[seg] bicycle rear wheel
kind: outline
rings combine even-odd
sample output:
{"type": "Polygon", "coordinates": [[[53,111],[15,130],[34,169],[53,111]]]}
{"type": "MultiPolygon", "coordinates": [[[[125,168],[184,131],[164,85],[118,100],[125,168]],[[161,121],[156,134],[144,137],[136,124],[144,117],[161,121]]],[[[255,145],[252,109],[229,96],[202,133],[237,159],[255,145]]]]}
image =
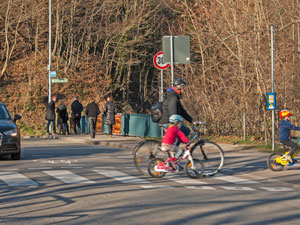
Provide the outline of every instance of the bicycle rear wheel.
{"type": "Polygon", "coordinates": [[[194,179],[198,178],[203,177],[204,170],[204,166],[201,160],[197,159],[193,159],[194,165],[195,168],[193,170],[191,161],[188,161],[186,164],[184,169],[186,174],[191,178],[194,179]]]}
{"type": "Polygon", "coordinates": [[[205,177],[212,176],[216,174],[223,168],[225,159],[224,158],[224,153],[220,146],[213,142],[206,140],[202,140],[198,142],[191,148],[192,155],[196,158],[202,160],[202,161],[204,165],[204,171],[203,176],[205,177]]]}
{"type": "Polygon", "coordinates": [[[154,158],[159,157],[164,159],[166,157],[166,153],[162,151],[161,151],[160,147],[161,143],[159,141],[153,140],[146,140],[137,144],[135,148],[133,153],[134,157],[134,162],[135,166],[140,173],[144,175],[148,176],[148,164],[150,160],[154,158]]]}
{"type": "Polygon", "coordinates": [[[282,153],[274,152],[276,153],[272,153],[268,158],[267,161],[267,165],[270,170],[275,171],[282,171],[284,167],[285,166],[279,163],[276,163],[276,159],[281,157],[284,154],[282,153]]]}

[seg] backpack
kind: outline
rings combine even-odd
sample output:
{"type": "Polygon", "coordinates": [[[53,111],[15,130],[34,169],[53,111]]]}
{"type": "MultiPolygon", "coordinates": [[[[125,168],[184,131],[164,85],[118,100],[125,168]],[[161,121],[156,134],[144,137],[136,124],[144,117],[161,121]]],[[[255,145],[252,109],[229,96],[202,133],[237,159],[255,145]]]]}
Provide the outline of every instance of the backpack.
{"type": "Polygon", "coordinates": [[[162,116],[163,110],[162,111],[162,106],[163,102],[156,102],[156,103],[152,105],[150,110],[151,116],[151,118],[154,123],[158,123],[160,120],[162,116]]]}

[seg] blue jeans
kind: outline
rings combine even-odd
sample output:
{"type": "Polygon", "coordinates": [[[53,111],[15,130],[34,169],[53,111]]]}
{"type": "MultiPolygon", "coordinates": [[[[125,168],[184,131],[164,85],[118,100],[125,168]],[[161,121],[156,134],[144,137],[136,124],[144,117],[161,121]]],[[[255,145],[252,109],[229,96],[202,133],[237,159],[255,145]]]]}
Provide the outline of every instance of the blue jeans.
{"type": "Polygon", "coordinates": [[[52,121],[52,126],[54,134],[56,133],[55,120],[48,120],[47,125],[47,133],[51,133],[49,127],[50,129],[50,125],[52,121]]]}

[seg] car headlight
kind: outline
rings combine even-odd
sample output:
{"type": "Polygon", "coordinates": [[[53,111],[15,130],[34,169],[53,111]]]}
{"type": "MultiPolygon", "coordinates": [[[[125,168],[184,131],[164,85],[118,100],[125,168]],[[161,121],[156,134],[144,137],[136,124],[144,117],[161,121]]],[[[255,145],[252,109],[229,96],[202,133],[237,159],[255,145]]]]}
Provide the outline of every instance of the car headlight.
{"type": "Polygon", "coordinates": [[[8,131],[3,132],[4,135],[15,136],[17,136],[17,129],[13,129],[8,131]]]}

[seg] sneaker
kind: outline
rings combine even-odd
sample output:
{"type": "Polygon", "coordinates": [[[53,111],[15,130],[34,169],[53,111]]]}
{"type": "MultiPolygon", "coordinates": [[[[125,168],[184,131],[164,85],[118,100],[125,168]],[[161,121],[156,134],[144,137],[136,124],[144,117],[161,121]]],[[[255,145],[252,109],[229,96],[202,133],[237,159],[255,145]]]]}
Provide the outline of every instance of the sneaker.
{"type": "Polygon", "coordinates": [[[161,163],[157,165],[157,169],[160,169],[165,170],[166,168],[165,169],[165,164],[166,163],[162,162],[161,163]]]}
{"type": "Polygon", "coordinates": [[[293,163],[294,162],[291,156],[287,154],[283,156],[285,157],[284,158],[291,163],[293,163]]]}

